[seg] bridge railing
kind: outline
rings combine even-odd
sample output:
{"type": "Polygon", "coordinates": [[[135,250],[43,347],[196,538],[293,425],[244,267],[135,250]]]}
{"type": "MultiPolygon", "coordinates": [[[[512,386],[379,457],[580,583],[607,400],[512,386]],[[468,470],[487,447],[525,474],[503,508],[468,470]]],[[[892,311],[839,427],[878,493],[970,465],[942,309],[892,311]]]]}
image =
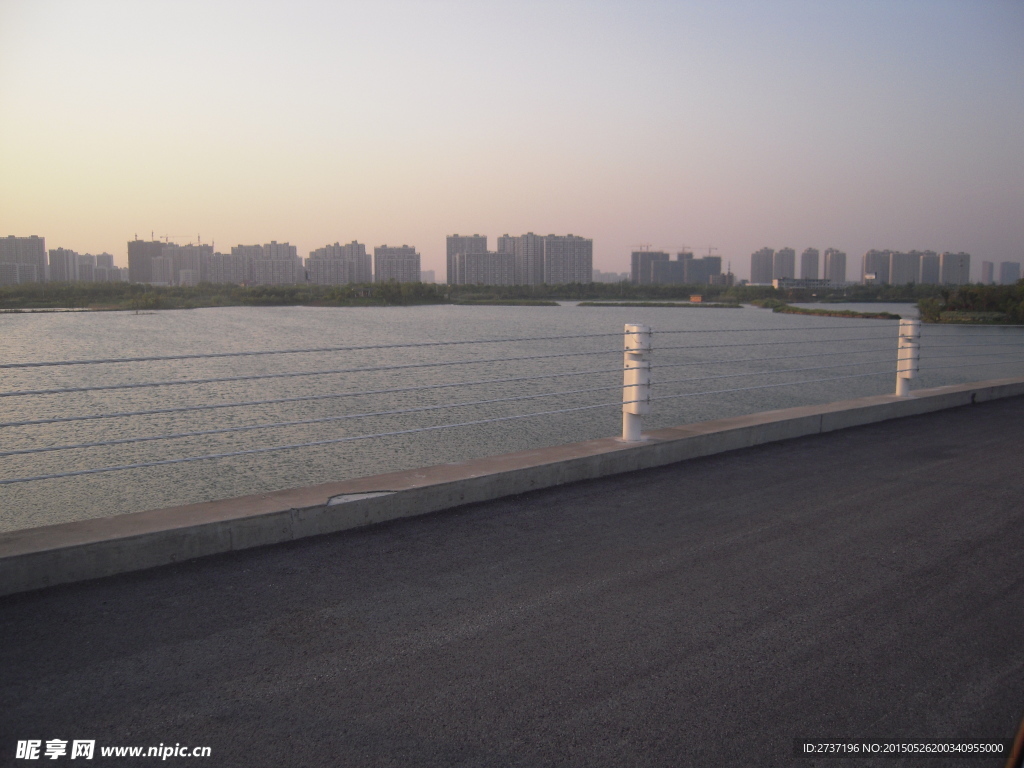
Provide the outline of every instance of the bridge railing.
{"type": "MultiPolygon", "coordinates": [[[[645,352],[656,359],[649,365],[652,372],[645,394],[649,406],[643,410],[633,406],[632,413],[650,413],[649,403],[682,398],[700,398],[839,381],[896,375],[895,396],[912,397],[911,380],[938,371],[973,371],[993,366],[1024,366],[1024,326],[988,325],[927,326],[927,340],[922,343],[922,323],[915,319],[901,319],[895,341],[888,331],[892,321],[881,321],[888,326],[869,325],[865,335],[846,336],[821,342],[804,336],[803,332],[821,330],[825,328],[793,328],[794,338],[778,341],[706,345],[698,344],[661,344],[660,339],[671,335],[703,333],[691,330],[653,332],[660,340],[646,347],[645,352]],[[780,362],[789,367],[747,370],[683,378],[662,378],[660,371],[709,364],[706,358],[673,363],[658,363],[655,356],[671,350],[697,351],[748,348],[783,347],[786,353],[760,357],[744,357],[733,360],[714,360],[716,365],[780,362]],[[660,394],[669,385],[777,376],[781,374],[802,374],[798,379],[779,382],[753,383],[738,387],[660,394]],[[830,351],[787,353],[790,347],[828,343],[830,351]],[[823,361],[830,358],[835,362],[807,366],[789,361],[823,361]],[[866,342],[855,349],[849,348],[852,342],[866,342]]],[[[640,440],[639,416],[624,417],[623,440],[640,440]]],[[[630,338],[639,326],[626,326],[627,347],[630,338]]],[[[628,391],[623,389],[624,413],[627,409],[628,391]]],[[[625,382],[627,386],[634,382],[626,373],[625,382]]]]}
{"type": "Polygon", "coordinates": [[[73,434],[84,424],[104,425],[137,420],[143,429],[124,436],[81,439],[6,447],[0,439],[0,459],[53,456],[66,452],[286,429],[294,435],[315,425],[348,424],[398,416],[404,423],[396,428],[181,455],[156,457],[34,473],[0,473],[0,486],[296,450],[492,424],[544,419],[590,411],[622,409],[622,440],[634,442],[642,439],[642,419],[666,401],[731,396],[739,393],[896,376],[896,395],[911,396],[910,381],[928,371],[1024,362],[1024,334],[1017,328],[1007,336],[989,326],[929,327],[923,340],[918,320],[902,320],[896,335],[892,321],[858,321],[858,325],[728,329],[658,329],[633,323],[620,332],[287,349],[9,363],[0,364],[0,372],[71,371],[121,367],[121,380],[94,379],[87,383],[31,386],[0,391],[0,404],[18,402],[14,415],[0,413],[0,437],[12,430],[58,425],[58,435],[73,434]],[[281,380],[328,381],[340,377],[349,382],[388,381],[388,386],[350,384],[344,389],[275,396],[140,407],[43,411],[47,404],[71,395],[128,397],[141,391],[194,391],[202,387],[257,386],[281,380]],[[156,417],[249,412],[256,407],[354,401],[373,396],[389,399],[416,393],[437,393],[429,403],[264,421],[237,423],[237,416],[206,426],[150,434],[144,430],[148,419],[156,417]],[[337,365],[304,370],[265,370],[242,374],[136,378],[148,366],[166,367],[194,361],[281,360],[293,355],[351,356],[357,352],[392,358],[372,365],[337,365]],[[437,423],[415,423],[416,417],[473,408],[490,411],[482,418],[456,418],[437,423]],[[411,359],[410,355],[442,352],[457,359],[411,359]],[[551,403],[525,412],[508,412],[511,407],[531,403],[551,403]],[[467,396],[467,393],[500,385],[491,396],[467,396]],[[974,356],[998,359],[973,363],[974,356]],[[407,362],[395,362],[395,355],[407,356],[407,362]],[[471,373],[489,368],[497,373],[471,373]],[[391,381],[401,375],[414,380],[391,381]],[[679,375],[689,369],[699,375],[679,375]]]}

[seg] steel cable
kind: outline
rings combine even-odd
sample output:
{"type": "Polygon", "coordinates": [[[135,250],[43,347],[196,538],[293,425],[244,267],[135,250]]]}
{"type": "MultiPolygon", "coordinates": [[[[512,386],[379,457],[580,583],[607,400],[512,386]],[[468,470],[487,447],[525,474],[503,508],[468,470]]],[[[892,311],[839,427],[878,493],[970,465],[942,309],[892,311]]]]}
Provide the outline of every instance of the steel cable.
{"type": "Polygon", "coordinates": [[[124,438],[86,443],[13,450],[0,452],[0,457],[119,445],[248,431],[325,423],[354,419],[417,413],[435,410],[528,400],[542,398],[640,386],[639,384],[615,385],[587,388],[575,390],[473,401],[469,401],[386,411],[352,414],[270,423],[212,429],[172,434],[124,438]]]}
{"type": "Polygon", "coordinates": [[[433,431],[445,429],[509,421],[540,416],[545,416],[608,407],[620,407],[625,404],[642,401],[621,401],[503,417],[389,432],[332,439],[280,446],[275,446],[200,456],[160,460],[108,467],[11,479],[0,479],[0,485],[64,478],[109,472],[169,465],[255,454],[349,442],[361,440],[433,431]]]}
{"type": "Polygon", "coordinates": [[[469,365],[543,359],[585,356],[616,353],[621,354],[622,350],[604,350],[600,351],[553,354],[529,356],[409,364],[360,368],[262,374],[187,380],[175,380],[114,385],[103,385],[42,390],[27,390],[0,392],[0,397],[33,396],[80,392],[103,391],[192,384],[202,384],[298,377],[385,371],[460,365],[469,365]]]}
{"type": "Polygon", "coordinates": [[[822,357],[842,355],[863,354],[886,351],[895,351],[888,348],[856,351],[846,351],[830,353],[815,353],[811,354],[760,358],[741,358],[733,360],[694,360],[682,363],[662,364],[652,364],[651,369],[683,367],[695,365],[710,365],[783,360],[800,359],[811,357],[822,357]]]}
{"type": "Polygon", "coordinates": [[[871,360],[852,363],[847,363],[838,365],[791,369],[783,369],[775,371],[757,371],[713,376],[661,381],[655,381],[650,384],[652,388],[659,387],[666,384],[691,382],[748,376],[767,375],[772,375],[784,373],[803,372],[841,368],[862,365],[891,362],[887,360],[871,360]]]}
{"type": "Polygon", "coordinates": [[[883,371],[845,376],[781,383],[723,390],[676,394],[651,398],[652,401],[659,400],[675,399],[683,397],[691,397],[703,395],[718,394],[738,392],[798,385],[803,384],[824,382],[881,375],[891,375],[895,372],[890,370],[888,371],[883,371]]]}
{"type": "Polygon", "coordinates": [[[419,342],[404,344],[311,348],[287,350],[274,350],[196,354],[164,356],[149,356],[130,358],[109,358],[88,360],[50,361],[0,364],[0,369],[43,367],[161,361],[292,354],[324,353],[373,350],[479,344],[505,343],[529,341],[540,341],[621,336],[621,333],[603,333],[560,336],[448,341],[440,342],[419,342]]]}
{"type": "MultiPolygon", "coordinates": [[[[801,328],[769,328],[765,329],[757,328],[715,329],[696,329],[662,330],[653,329],[650,333],[655,334],[701,333],[756,332],[801,332],[817,330],[830,330],[834,331],[849,330],[856,330],[851,327],[834,326],[828,326],[801,328]]],[[[861,318],[861,322],[870,322],[891,324],[894,320],[878,320],[861,318]]]]}
{"type": "Polygon", "coordinates": [[[652,346],[653,351],[696,349],[711,349],[729,347],[744,347],[778,345],[809,344],[827,344],[839,341],[845,342],[854,341],[868,341],[887,340],[896,341],[898,336],[884,336],[862,337],[850,339],[826,339],[818,341],[808,340],[782,341],[755,342],[739,344],[697,345],[665,346],[652,346]]]}
{"type": "Polygon", "coordinates": [[[518,382],[606,373],[622,373],[623,367],[573,372],[552,373],[536,376],[529,376],[448,383],[386,389],[299,396],[251,401],[245,401],[133,411],[73,416],[0,423],[0,428],[74,422],[101,419],[156,415],[236,407],[244,407],[310,401],[339,398],[401,393],[459,387],[465,387],[497,383],[518,382]]]}

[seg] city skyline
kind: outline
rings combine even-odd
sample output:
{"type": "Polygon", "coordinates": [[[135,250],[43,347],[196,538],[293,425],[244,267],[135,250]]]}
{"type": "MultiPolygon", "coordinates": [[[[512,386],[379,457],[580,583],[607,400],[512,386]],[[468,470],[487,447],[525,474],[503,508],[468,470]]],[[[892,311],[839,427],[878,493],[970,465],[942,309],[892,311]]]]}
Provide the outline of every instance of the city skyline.
{"type": "Polygon", "coordinates": [[[981,262],[1019,261],[1024,253],[1024,91],[1024,7],[1008,0],[979,4],[952,2],[720,3],[467,4],[457,2],[356,4],[115,3],[0,0],[0,105],[11,118],[0,127],[0,232],[47,237],[47,246],[114,255],[117,266],[126,266],[125,242],[136,234],[221,244],[291,240],[303,254],[339,240],[418,244],[423,268],[446,273],[445,236],[451,232],[585,232],[594,241],[593,268],[621,273],[639,244],[703,255],[710,245],[745,278],[749,255],[767,242],[861,254],[874,249],[968,252],[979,280],[981,262]],[[521,40],[510,56],[494,56],[494,39],[521,40]]]}
{"type": "MultiPolygon", "coordinates": [[[[113,267],[128,270],[132,244],[157,247],[168,246],[174,249],[194,249],[213,256],[241,255],[245,251],[267,248],[289,248],[288,255],[305,264],[311,259],[333,259],[335,249],[350,247],[339,245],[337,238],[333,245],[329,243],[309,251],[307,257],[300,256],[299,248],[288,241],[279,244],[275,241],[265,245],[236,245],[230,247],[230,252],[214,251],[214,244],[197,242],[180,243],[163,240],[144,240],[137,236],[126,244],[126,256],[120,262],[109,251],[98,254],[82,253],[73,248],[62,246],[54,248],[45,246],[45,236],[33,235],[28,236],[8,235],[3,240],[36,241],[42,257],[39,270],[46,274],[49,269],[46,265],[46,253],[52,259],[55,252],[73,254],[79,259],[92,260],[92,266],[113,267]]],[[[767,284],[774,278],[795,278],[797,274],[795,249],[786,246],[778,250],[762,247],[745,258],[737,258],[735,269],[732,263],[733,259],[714,252],[718,249],[710,248],[707,254],[697,254],[698,260],[712,257],[722,263],[739,280],[747,280],[754,284],[767,284]],[[744,276],[743,264],[750,264],[749,277],[744,276]],[[767,258],[766,266],[757,266],[767,258]]],[[[823,269],[826,278],[839,282],[846,280],[846,252],[832,247],[824,249],[824,265],[820,264],[821,250],[808,246],[801,255],[800,277],[817,279],[819,269],[823,269]]],[[[457,234],[446,236],[447,261],[440,273],[444,275],[453,275],[456,253],[472,253],[494,256],[494,252],[487,251],[487,235],[461,236],[457,234]],[[474,243],[473,247],[466,248],[467,243],[474,243]]],[[[898,258],[932,255],[937,261],[940,253],[954,253],[950,251],[920,250],[914,249],[904,252],[893,249],[880,249],[870,248],[861,255],[861,276],[850,275],[852,282],[865,282],[864,273],[878,271],[868,265],[873,259],[885,257],[884,273],[889,274],[889,253],[898,258]]],[[[986,265],[1009,264],[1024,266],[1024,258],[994,261],[974,259],[974,265],[968,265],[966,282],[987,283],[994,274],[986,271],[986,265]]],[[[566,236],[552,235],[536,235],[531,232],[526,235],[511,237],[507,234],[498,237],[496,246],[499,254],[505,249],[511,254],[517,243],[526,238],[534,238],[542,249],[544,241],[552,239],[564,240],[566,236]]],[[[922,262],[916,262],[917,266],[908,264],[902,270],[894,273],[909,279],[890,281],[900,285],[906,282],[940,283],[937,270],[933,278],[929,278],[927,267],[921,272],[922,262]]],[[[623,263],[627,275],[631,268],[635,275],[637,250],[633,250],[623,263]]],[[[641,245],[640,251],[648,253],[660,253],[668,260],[668,249],[651,247],[649,242],[641,245]]],[[[603,271],[592,262],[593,240],[587,239],[588,262],[595,273],[603,271]]],[[[518,278],[507,284],[528,284],[532,282],[549,282],[546,275],[542,280],[522,280],[518,278]]],[[[149,278],[138,275],[131,278],[131,282],[152,282],[149,278]]],[[[679,250],[694,257],[693,249],[685,247],[679,250]]],[[[366,245],[353,240],[350,246],[359,246],[365,251],[366,245]]],[[[614,265],[608,272],[622,274],[614,265]]],[[[423,267],[423,271],[438,272],[436,268],[423,267]]],[[[60,280],[51,274],[47,274],[47,280],[60,280]]],[[[385,245],[377,246],[377,250],[389,248],[385,245]]],[[[64,274],[65,268],[61,266],[59,274],[64,274]]],[[[504,279],[494,284],[506,284],[504,279]]],[[[417,246],[404,246],[414,250],[417,246]]],[[[541,256],[541,269],[545,272],[541,256]]],[[[350,279],[346,282],[360,282],[350,279]]]]}
{"type": "MultiPolygon", "coordinates": [[[[212,244],[183,244],[135,238],[127,243],[128,266],[116,266],[112,253],[84,254],[62,247],[46,249],[44,236],[0,236],[0,285],[39,282],[95,282],[121,281],[162,285],[195,285],[201,282],[259,285],[368,283],[395,280],[399,282],[434,282],[436,270],[422,268],[421,253],[413,246],[375,246],[372,258],[365,245],[355,240],[343,246],[337,241],[314,250],[304,259],[290,242],[232,246],[230,253],[215,252],[212,244]]],[[[697,258],[690,249],[679,250],[673,262],[668,251],[650,249],[649,243],[630,254],[630,272],[603,272],[593,266],[593,240],[575,235],[537,235],[531,232],[519,236],[501,235],[496,240],[496,251],[488,251],[488,235],[447,235],[447,284],[515,285],[584,283],[628,280],[634,283],[732,284],[749,282],[734,272],[729,262],[711,252],[697,258]]],[[[819,249],[809,247],[802,251],[798,278],[795,249],[785,246],[777,251],[765,246],[750,255],[750,284],[765,285],[777,280],[810,285],[877,284],[1010,284],[1012,274],[1020,275],[1020,261],[999,261],[999,281],[995,280],[995,262],[981,260],[977,277],[973,276],[971,255],[963,252],[869,250],[862,255],[859,279],[846,273],[847,254],[832,247],[825,249],[823,266],[819,249]]]]}

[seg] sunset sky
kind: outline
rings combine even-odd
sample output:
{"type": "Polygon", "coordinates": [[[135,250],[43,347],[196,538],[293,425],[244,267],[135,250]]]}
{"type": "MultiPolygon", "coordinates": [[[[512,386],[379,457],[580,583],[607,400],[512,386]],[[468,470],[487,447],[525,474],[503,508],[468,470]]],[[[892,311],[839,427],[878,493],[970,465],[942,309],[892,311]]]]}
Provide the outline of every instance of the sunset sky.
{"type": "Polygon", "coordinates": [[[962,250],[972,253],[975,280],[982,261],[1024,260],[1024,4],[1018,0],[809,0],[805,2],[323,2],[132,2],[0,0],[0,235],[45,235],[47,247],[112,253],[125,266],[127,240],[153,232],[184,244],[199,236],[226,252],[235,244],[290,240],[302,254],[333,241],[415,246],[443,281],[445,234],[499,234],[570,233],[593,238],[595,268],[627,272],[630,250],[642,243],[666,249],[714,247],[742,278],[749,276],[749,253],[761,247],[838,247],[849,253],[849,277],[858,276],[861,253],[870,248],[962,250]]]}

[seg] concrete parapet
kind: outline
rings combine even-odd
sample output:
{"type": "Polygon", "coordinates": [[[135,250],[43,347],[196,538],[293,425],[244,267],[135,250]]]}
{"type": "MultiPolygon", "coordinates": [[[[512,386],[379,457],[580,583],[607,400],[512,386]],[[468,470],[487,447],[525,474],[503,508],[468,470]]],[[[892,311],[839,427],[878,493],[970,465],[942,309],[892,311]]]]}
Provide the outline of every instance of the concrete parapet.
{"type": "Polygon", "coordinates": [[[1024,377],[918,390],[909,397],[881,395],[827,404],[778,410],[646,432],[644,442],[630,443],[608,438],[271,493],[61,524],[0,534],[0,595],[138,570],[209,555],[346,530],[582,480],[655,467],[732,450],[1007,397],[1024,395],[1024,377]]]}

